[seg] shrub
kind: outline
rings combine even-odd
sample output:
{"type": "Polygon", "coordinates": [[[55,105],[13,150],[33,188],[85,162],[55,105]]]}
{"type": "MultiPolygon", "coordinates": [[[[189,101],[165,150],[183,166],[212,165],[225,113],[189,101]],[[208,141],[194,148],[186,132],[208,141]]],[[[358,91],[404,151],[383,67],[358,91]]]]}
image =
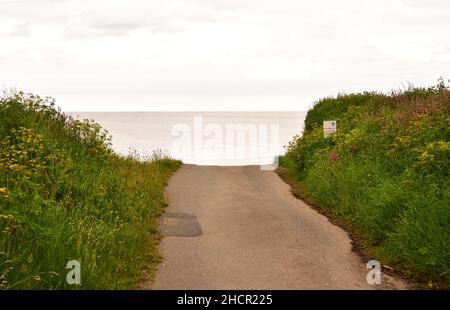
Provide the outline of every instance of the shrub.
{"type": "Polygon", "coordinates": [[[109,134],[92,120],[74,120],[57,110],[53,99],[18,92],[7,94],[0,100],[0,289],[42,288],[50,289],[77,288],[66,284],[66,262],[75,259],[81,262],[81,288],[131,288],[136,286],[143,267],[151,270],[159,257],[155,247],[155,240],[148,234],[156,230],[154,220],[165,204],[162,192],[169,176],[181,163],[160,156],[143,162],[133,158],[123,158],[113,154],[109,134]]]}
{"type": "Polygon", "coordinates": [[[450,282],[450,199],[449,195],[450,147],[450,117],[449,113],[450,91],[441,80],[436,86],[425,88],[415,88],[411,86],[408,90],[387,94],[367,93],[339,96],[318,101],[307,114],[304,134],[296,137],[287,147],[287,152],[280,162],[290,176],[303,183],[308,196],[325,210],[351,225],[363,240],[372,255],[406,269],[412,274],[450,282]],[[321,125],[323,120],[337,119],[337,132],[327,138],[323,138],[321,125]]]}

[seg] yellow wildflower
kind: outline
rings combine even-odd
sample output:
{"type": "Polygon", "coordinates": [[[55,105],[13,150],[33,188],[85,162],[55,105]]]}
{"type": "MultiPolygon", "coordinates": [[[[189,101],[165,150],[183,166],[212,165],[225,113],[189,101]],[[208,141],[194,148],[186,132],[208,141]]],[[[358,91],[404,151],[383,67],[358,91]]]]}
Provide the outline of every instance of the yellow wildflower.
{"type": "Polygon", "coordinates": [[[13,164],[9,166],[9,169],[16,172],[21,170],[22,168],[22,166],[18,164],[13,164]]]}

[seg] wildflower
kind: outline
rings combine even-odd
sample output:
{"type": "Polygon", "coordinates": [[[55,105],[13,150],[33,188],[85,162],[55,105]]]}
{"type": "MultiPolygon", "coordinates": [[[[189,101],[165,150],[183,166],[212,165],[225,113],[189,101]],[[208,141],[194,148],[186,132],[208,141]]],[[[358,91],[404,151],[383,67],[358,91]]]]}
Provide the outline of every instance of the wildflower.
{"type": "Polygon", "coordinates": [[[29,171],[27,169],[24,173],[24,175],[26,179],[30,179],[32,175],[33,174],[29,171]]]}
{"type": "Polygon", "coordinates": [[[348,147],[348,151],[352,153],[354,150],[354,145],[353,144],[349,144],[348,147]]]}
{"type": "Polygon", "coordinates": [[[426,149],[419,157],[418,159],[422,162],[433,161],[435,156],[433,154],[429,154],[429,153],[426,149]]]}
{"type": "Polygon", "coordinates": [[[5,196],[7,196],[9,194],[9,190],[6,188],[2,188],[4,187],[0,188],[0,195],[5,196]]]}
{"type": "Polygon", "coordinates": [[[331,151],[330,153],[329,151],[328,158],[331,161],[335,161],[339,160],[339,153],[338,153],[335,151],[331,151]]]}
{"type": "Polygon", "coordinates": [[[21,170],[22,168],[22,166],[18,164],[13,164],[9,166],[9,169],[12,171],[17,172],[21,170]]]}
{"type": "Polygon", "coordinates": [[[4,215],[0,214],[0,221],[5,221],[3,222],[11,221],[15,221],[15,217],[12,215],[4,215]]]}
{"type": "Polygon", "coordinates": [[[404,112],[400,112],[398,113],[393,117],[395,121],[402,123],[403,122],[406,120],[406,113],[404,112]]]}
{"type": "Polygon", "coordinates": [[[7,235],[11,235],[11,234],[13,230],[11,227],[6,227],[2,232],[7,235]]]}

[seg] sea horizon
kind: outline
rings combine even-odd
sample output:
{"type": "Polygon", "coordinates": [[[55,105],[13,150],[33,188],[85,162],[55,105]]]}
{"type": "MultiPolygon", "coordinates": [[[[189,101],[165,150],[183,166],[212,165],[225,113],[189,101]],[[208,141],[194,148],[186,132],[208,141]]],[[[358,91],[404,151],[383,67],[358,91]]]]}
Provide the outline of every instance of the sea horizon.
{"type": "Polygon", "coordinates": [[[120,155],[138,154],[144,158],[149,157],[156,151],[162,151],[173,158],[179,159],[186,163],[204,165],[265,165],[273,163],[279,155],[284,154],[284,146],[288,144],[294,136],[301,133],[306,112],[285,112],[275,111],[271,112],[215,111],[163,111],[127,112],[103,111],[94,112],[88,111],[74,111],[66,113],[76,119],[92,119],[106,129],[112,137],[112,149],[120,155]],[[184,139],[182,144],[179,139],[184,139]]]}

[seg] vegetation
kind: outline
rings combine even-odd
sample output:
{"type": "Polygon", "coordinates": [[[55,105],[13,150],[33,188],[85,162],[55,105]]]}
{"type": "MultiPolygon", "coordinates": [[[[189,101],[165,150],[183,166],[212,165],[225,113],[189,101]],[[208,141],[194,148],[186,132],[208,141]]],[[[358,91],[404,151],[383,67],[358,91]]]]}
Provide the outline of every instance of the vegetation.
{"type": "Polygon", "coordinates": [[[159,258],[155,245],[155,238],[150,235],[157,232],[155,217],[160,214],[164,205],[163,190],[170,175],[181,163],[157,156],[142,162],[132,157],[120,157],[112,152],[107,132],[94,122],[74,120],[54,108],[54,101],[50,98],[43,99],[37,96],[20,93],[4,94],[0,101],[0,289],[22,289],[26,288],[49,289],[78,288],[66,284],[66,263],[73,258],[81,263],[81,289],[111,289],[136,287],[144,268],[150,271],[159,258]]]}
{"type": "Polygon", "coordinates": [[[320,209],[351,229],[362,243],[367,253],[389,265],[393,264],[410,275],[427,281],[430,287],[450,284],[450,188],[449,184],[450,160],[450,90],[441,80],[438,85],[428,88],[415,88],[411,86],[406,90],[385,94],[373,93],[345,94],[332,98],[326,98],[317,102],[307,115],[303,135],[298,135],[287,147],[287,152],[280,162],[289,179],[294,181],[302,190],[301,194],[320,209]],[[327,138],[323,137],[322,124],[323,120],[337,120],[337,132],[327,138]]]}

